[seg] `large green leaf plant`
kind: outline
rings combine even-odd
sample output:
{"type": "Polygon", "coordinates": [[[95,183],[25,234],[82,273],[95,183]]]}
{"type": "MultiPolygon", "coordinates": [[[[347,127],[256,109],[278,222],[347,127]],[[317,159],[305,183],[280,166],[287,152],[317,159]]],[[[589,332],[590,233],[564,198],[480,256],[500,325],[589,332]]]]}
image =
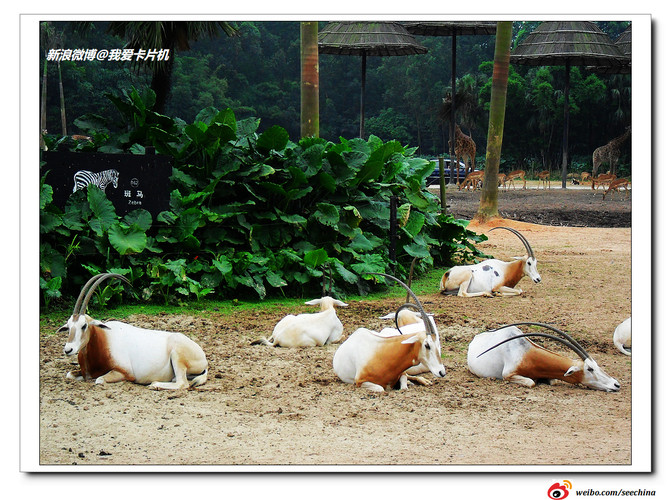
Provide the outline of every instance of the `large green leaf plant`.
{"type": "Polygon", "coordinates": [[[372,135],[368,140],[341,138],[338,144],[314,137],[292,142],[286,130],[274,125],[259,133],[259,119],[237,120],[232,110],[203,109],[191,125],[151,112],[152,95],[149,90],[142,96],[134,90],[123,99],[111,99],[120,110],[126,130],[123,134],[97,134],[105,142],[95,145],[98,151],[142,152],[148,146],[173,158],[169,207],[154,217],[145,210],[136,210],[120,218],[105,194],[93,185],[72,195],[63,210],[52,203],[52,188],[43,180],[41,187],[41,287],[45,305],[65,294],[73,296],[92,273],[113,270],[127,276],[143,298],[169,302],[175,300],[198,300],[206,296],[225,298],[315,294],[328,276],[334,293],[368,292],[373,285],[367,273],[395,271],[402,278],[415,258],[420,271],[480,255],[474,244],[482,238],[467,230],[464,222],[439,213],[437,198],[425,188],[425,180],[433,168],[429,162],[413,156],[414,150],[396,141],[385,142],[372,135]],[[393,197],[398,205],[398,219],[390,221],[390,204],[393,197]],[[398,241],[390,241],[391,222],[398,226],[398,241]],[[389,252],[392,242],[396,249],[396,261],[391,261],[389,252]]]}

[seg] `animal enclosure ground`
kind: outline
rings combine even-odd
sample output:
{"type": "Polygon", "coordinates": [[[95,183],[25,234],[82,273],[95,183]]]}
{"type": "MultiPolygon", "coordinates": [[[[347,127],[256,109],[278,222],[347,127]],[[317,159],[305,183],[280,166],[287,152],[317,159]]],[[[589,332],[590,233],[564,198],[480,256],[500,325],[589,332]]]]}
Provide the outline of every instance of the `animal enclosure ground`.
{"type": "MultiPolygon", "coordinates": [[[[196,315],[132,316],[124,319],[138,325],[181,331],[201,343],[210,362],[208,382],[199,388],[176,392],[157,392],[129,383],[101,385],[64,379],[73,364],[62,353],[64,337],[52,334],[61,324],[42,324],[40,335],[40,462],[44,465],[207,465],[626,465],[631,463],[632,359],[618,352],[611,341],[614,327],[631,313],[631,229],[627,227],[575,227],[543,225],[505,220],[528,238],[538,258],[542,283],[534,284],[526,277],[519,283],[525,294],[519,297],[466,299],[437,293],[420,296],[428,311],[434,313],[442,343],[446,376],[427,387],[411,386],[408,390],[377,394],[342,383],[332,371],[332,359],[338,345],[291,349],[249,345],[261,336],[269,336],[275,323],[285,314],[313,310],[297,299],[295,307],[278,306],[267,316],[242,309],[231,316],[209,310],[196,315]],[[529,388],[501,381],[475,378],[466,368],[466,352],[471,337],[485,329],[520,320],[552,323],[580,340],[599,365],[623,384],[620,393],[606,393],[560,383],[529,388]]],[[[601,221],[618,219],[631,201],[606,200],[606,204],[575,201],[592,193],[550,190],[539,207],[537,193],[527,192],[521,206],[546,216],[560,207],[590,206],[605,213],[601,221]]],[[[389,324],[377,318],[397,308],[406,299],[402,290],[393,288],[385,301],[352,301],[338,312],[347,335],[360,326],[376,329],[389,324]]],[[[522,248],[518,238],[506,231],[493,231],[482,245],[484,252],[506,259],[519,254],[522,248]]],[[[455,193],[451,208],[461,211],[462,199],[474,193],[455,193]]],[[[476,231],[488,231],[491,226],[473,226],[476,231]]]]}
{"type": "MultiPolygon", "coordinates": [[[[631,227],[631,192],[628,197],[624,192],[610,193],[603,199],[604,189],[592,190],[589,185],[574,186],[569,184],[569,188],[565,190],[560,189],[561,185],[560,181],[551,181],[551,189],[538,189],[539,181],[527,181],[527,190],[521,189],[522,183],[517,181],[514,189],[499,189],[498,202],[500,215],[504,218],[544,225],[581,227],[631,227]]],[[[479,191],[458,190],[453,186],[448,187],[446,200],[449,210],[455,217],[470,220],[479,208],[479,191]]],[[[437,193],[438,189],[434,186],[432,190],[437,193]]]]}

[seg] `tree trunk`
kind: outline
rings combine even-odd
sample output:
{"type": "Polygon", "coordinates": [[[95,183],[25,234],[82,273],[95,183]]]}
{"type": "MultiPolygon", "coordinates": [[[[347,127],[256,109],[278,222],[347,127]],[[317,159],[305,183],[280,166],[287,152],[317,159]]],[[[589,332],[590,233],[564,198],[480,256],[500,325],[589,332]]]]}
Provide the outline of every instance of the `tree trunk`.
{"type": "Polygon", "coordinates": [[[499,215],[498,210],[498,176],[504,125],[510,54],[510,48],[512,37],[512,22],[506,21],[497,23],[490,109],[485,171],[479,209],[475,216],[476,221],[484,222],[499,215]]]}
{"type": "Polygon", "coordinates": [[[60,99],[60,112],[61,116],[62,136],[67,136],[67,127],[65,107],[64,90],[63,86],[61,69],[60,62],[58,62],[59,89],[60,99]]]}
{"type": "Polygon", "coordinates": [[[319,137],[319,77],[318,38],[318,22],[301,22],[300,32],[301,56],[301,137],[319,137]]]}
{"type": "Polygon", "coordinates": [[[41,105],[40,136],[40,146],[42,150],[47,150],[46,145],[44,140],[44,136],[47,132],[47,126],[46,119],[47,115],[46,111],[47,93],[47,62],[45,57],[43,75],[41,99],[41,105]]]}
{"type": "Polygon", "coordinates": [[[164,114],[171,88],[174,62],[174,46],[169,49],[171,55],[169,59],[158,64],[155,67],[152,74],[152,80],[150,86],[155,93],[156,98],[153,110],[160,114],[164,114]]]}

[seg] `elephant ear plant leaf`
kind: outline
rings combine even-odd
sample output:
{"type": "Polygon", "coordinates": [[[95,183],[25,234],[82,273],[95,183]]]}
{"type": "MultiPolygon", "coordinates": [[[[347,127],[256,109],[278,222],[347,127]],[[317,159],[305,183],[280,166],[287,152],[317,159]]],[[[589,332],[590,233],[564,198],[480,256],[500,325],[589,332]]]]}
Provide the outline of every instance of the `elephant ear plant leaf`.
{"type": "Polygon", "coordinates": [[[285,128],[273,125],[259,133],[259,120],[247,118],[238,122],[232,110],[204,109],[190,125],[153,112],[151,93],[132,91],[111,100],[120,110],[122,133],[96,144],[99,151],[114,146],[127,154],[152,148],[172,157],[170,206],[156,215],[140,209],[120,217],[104,192],[93,186],[71,195],[64,209],[54,206],[51,185],[40,183],[41,287],[45,304],[71,297],[95,268],[99,272],[135,273],[134,285],[145,297],[161,301],[239,298],[262,299],[276,295],[310,295],[320,290],[325,271],[333,281],[334,294],[366,290],[372,283],[362,283],[358,276],[371,272],[386,272],[393,266],[401,277],[414,258],[420,259],[419,270],[481,255],[473,244],[480,238],[450,216],[441,215],[437,197],[427,190],[424,182],[432,166],[396,141],[385,142],[372,135],[368,140],[341,138],[337,144],[314,136],[292,142],[285,128]],[[397,253],[395,262],[390,261],[390,200],[395,197],[399,206],[397,253]]]}

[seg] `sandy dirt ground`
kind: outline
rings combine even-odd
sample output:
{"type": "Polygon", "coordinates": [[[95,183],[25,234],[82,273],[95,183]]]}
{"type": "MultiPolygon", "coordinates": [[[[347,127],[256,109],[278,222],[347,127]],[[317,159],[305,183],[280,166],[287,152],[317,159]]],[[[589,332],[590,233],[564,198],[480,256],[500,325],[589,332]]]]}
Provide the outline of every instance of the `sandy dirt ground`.
{"type": "MultiPolygon", "coordinates": [[[[184,332],[204,347],[210,365],[207,384],[191,390],[156,392],[132,383],[97,385],[65,379],[66,372],[77,367],[61,353],[65,339],[53,333],[59,325],[44,324],[40,336],[40,464],[45,465],[175,465],[344,465],[628,465],[632,459],[631,433],[632,359],[618,352],[611,341],[615,326],[631,314],[631,229],[627,227],[575,227],[542,225],[514,220],[498,220],[487,226],[470,226],[477,231],[488,231],[492,225],[503,224],[519,229],[531,243],[538,258],[542,284],[522,279],[523,296],[506,298],[458,298],[432,293],[420,296],[427,310],[434,314],[442,344],[446,376],[440,380],[430,375],[431,386],[411,386],[406,390],[377,394],[341,382],[332,371],[332,358],[339,344],[315,348],[276,348],[249,345],[254,340],[270,334],[275,323],[286,313],[308,312],[312,309],[297,300],[294,306],[277,306],[266,317],[250,310],[228,315],[212,310],[193,315],[132,316],[124,319],[133,324],[184,332]],[[621,382],[621,392],[606,393],[564,383],[528,388],[499,380],[479,379],[466,370],[466,351],[473,336],[486,329],[521,320],[551,323],[576,337],[604,370],[621,382]]],[[[378,318],[402,305],[406,294],[393,287],[384,301],[353,301],[339,311],[346,336],[362,325],[375,330],[390,324],[378,318]]],[[[521,253],[521,243],[508,231],[493,231],[482,245],[484,252],[506,259],[521,253]]],[[[561,192],[564,206],[579,206],[568,191],[561,192]]],[[[625,198],[613,200],[613,211],[624,212],[625,198]]],[[[529,190],[527,206],[537,196],[529,190]]],[[[560,346],[545,344],[559,352],[567,352],[560,346]]],[[[536,206],[537,213],[548,213],[544,206],[536,206]]]]}

